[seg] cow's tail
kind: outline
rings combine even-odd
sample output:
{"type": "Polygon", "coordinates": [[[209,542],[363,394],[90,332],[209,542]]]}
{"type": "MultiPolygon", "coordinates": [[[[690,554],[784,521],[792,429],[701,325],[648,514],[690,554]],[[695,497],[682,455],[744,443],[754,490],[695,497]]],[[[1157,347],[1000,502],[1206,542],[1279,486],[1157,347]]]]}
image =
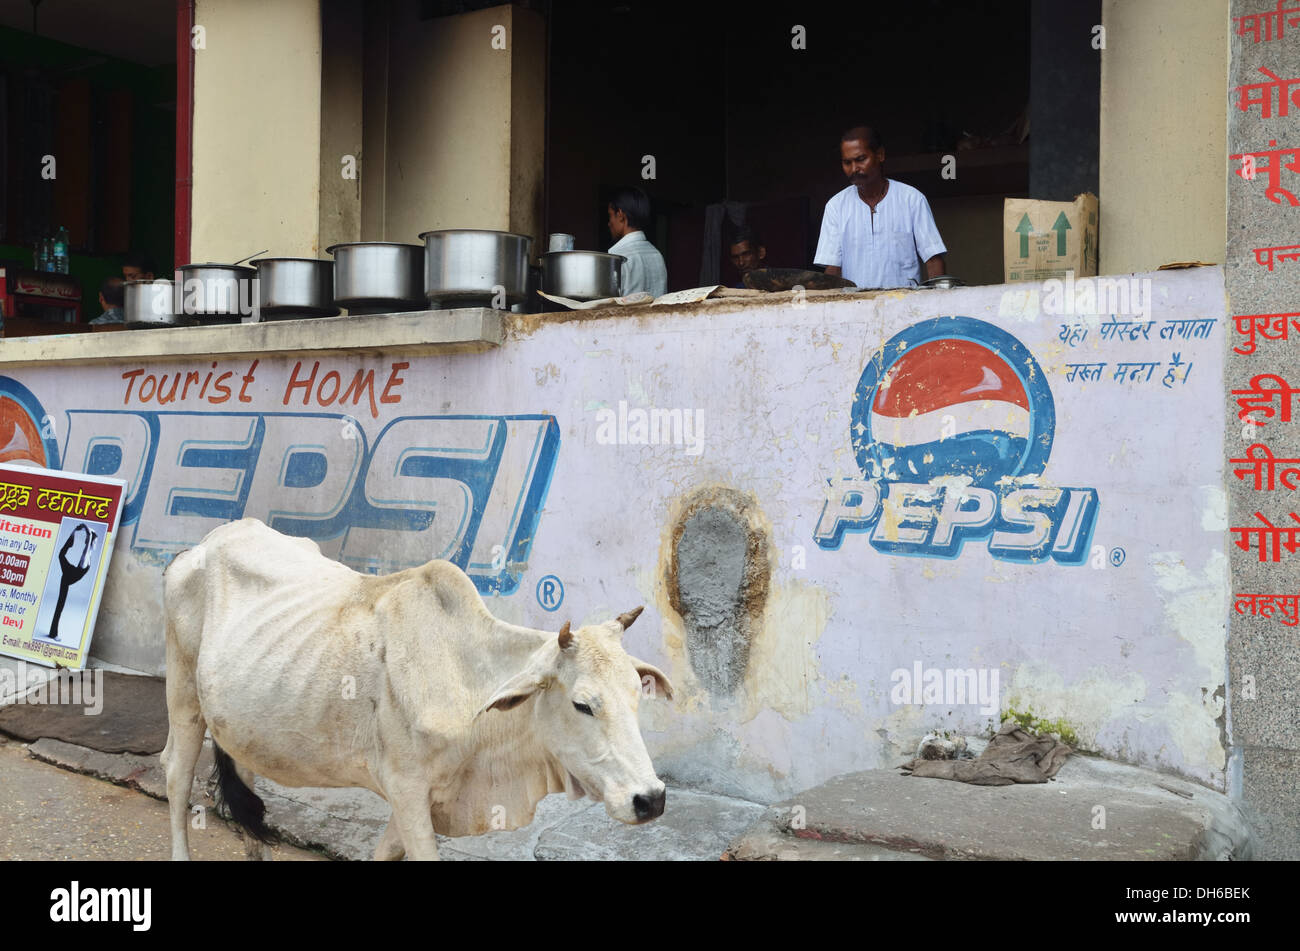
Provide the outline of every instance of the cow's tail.
{"type": "Polygon", "coordinates": [[[240,778],[232,758],[214,743],[215,775],[217,779],[220,798],[230,812],[231,818],[256,840],[263,843],[277,842],[277,836],[265,823],[265,804],[240,778]]]}

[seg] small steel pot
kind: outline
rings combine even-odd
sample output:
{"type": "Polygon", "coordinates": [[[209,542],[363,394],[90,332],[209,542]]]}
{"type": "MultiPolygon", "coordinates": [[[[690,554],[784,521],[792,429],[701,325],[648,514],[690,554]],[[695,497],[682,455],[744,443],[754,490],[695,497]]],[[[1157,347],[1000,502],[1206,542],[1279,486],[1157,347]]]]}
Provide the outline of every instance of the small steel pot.
{"type": "Polygon", "coordinates": [[[176,269],[176,280],[180,285],[179,297],[182,313],[196,318],[201,323],[236,323],[255,314],[257,299],[255,280],[258,271],[252,267],[214,263],[184,265],[176,269]]]}
{"type": "Polygon", "coordinates": [[[359,312],[378,313],[422,310],[426,307],[423,289],[424,248],[419,245],[390,242],[353,242],[333,245],[325,250],[334,257],[333,287],[334,303],[354,314],[359,312]]]}
{"type": "Polygon", "coordinates": [[[919,287],[925,289],[948,289],[967,286],[965,282],[958,278],[948,275],[941,275],[922,282],[919,287]]]}
{"type": "Polygon", "coordinates": [[[178,326],[188,322],[174,314],[173,294],[175,285],[173,281],[160,279],[151,281],[139,280],[124,282],[124,325],[129,328],[150,328],[178,326]]]}
{"type": "Polygon", "coordinates": [[[541,255],[542,288],[546,293],[579,301],[596,300],[621,296],[621,270],[627,259],[620,255],[589,251],[560,251],[541,255]]]}
{"type": "Polygon", "coordinates": [[[420,236],[425,242],[424,294],[435,305],[494,306],[503,293],[505,306],[521,303],[526,297],[529,259],[532,241],[528,236],[503,232],[460,229],[424,232],[420,236]]]}
{"type": "Polygon", "coordinates": [[[341,310],[334,303],[333,285],[334,263],[326,260],[298,258],[259,258],[249,263],[257,268],[259,308],[262,320],[326,317],[337,316],[341,310]]]}

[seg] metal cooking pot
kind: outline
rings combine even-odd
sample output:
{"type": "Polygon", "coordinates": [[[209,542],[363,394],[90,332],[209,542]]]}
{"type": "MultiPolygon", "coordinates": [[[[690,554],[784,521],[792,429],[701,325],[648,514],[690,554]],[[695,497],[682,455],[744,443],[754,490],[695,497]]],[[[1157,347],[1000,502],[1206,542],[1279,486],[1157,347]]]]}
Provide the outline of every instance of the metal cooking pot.
{"type": "Polygon", "coordinates": [[[334,257],[333,285],[334,303],[354,314],[361,312],[380,313],[422,310],[426,307],[423,289],[424,248],[419,245],[390,242],[353,242],[333,245],[325,250],[334,257]]]}
{"type": "Polygon", "coordinates": [[[151,281],[139,280],[124,282],[124,323],[127,328],[149,328],[178,326],[190,322],[175,314],[173,305],[174,281],[159,279],[151,281]]]}
{"type": "Polygon", "coordinates": [[[530,237],[513,233],[461,229],[424,232],[420,236],[425,242],[424,294],[432,304],[467,306],[497,304],[499,289],[504,289],[504,302],[507,307],[525,300],[527,290],[528,264],[532,241],[530,237]]]}
{"type": "Polygon", "coordinates": [[[237,323],[254,315],[257,302],[253,281],[258,272],[252,267],[214,263],[187,264],[176,269],[176,279],[181,285],[179,297],[183,313],[196,318],[201,323],[237,323]]]}
{"type": "Polygon", "coordinates": [[[965,282],[958,278],[948,275],[941,275],[922,282],[919,287],[925,289],[947,289],[967,286],[965,282]]]}
{"type": "Polygon", "coordinates": [[[259,309],[263,320],[337,316],[341,310],[334,304],[333,285],[334,263],[326,260],[298,258],[259,258],[249,263],[257,268],[259,309]]]}
{"type": "Polygon", "coordinates": [[[546,293],[575,300],[586,301],[621,296],[621,270],[627,259],[620,255],[590,251],[560,251],[541,255],[543,289],[546,293]]]}

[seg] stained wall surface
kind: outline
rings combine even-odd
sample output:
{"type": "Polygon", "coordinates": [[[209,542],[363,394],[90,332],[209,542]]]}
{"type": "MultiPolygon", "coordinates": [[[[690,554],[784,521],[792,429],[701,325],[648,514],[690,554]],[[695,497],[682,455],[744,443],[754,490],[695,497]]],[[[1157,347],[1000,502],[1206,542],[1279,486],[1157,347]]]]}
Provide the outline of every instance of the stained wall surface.
{"type": "Polygon", "coordinates": [[[643,703],[643,728],[661,774],[697,786],[770,801],[849,770],[897,765],[931,727],[981,731],[1010,708],[1066,727],[1082,747],[1226,788],[1225,631],[1229,607],[1225,539],[1222,387],[1225,341],[1223,271],[1210,268],[1140,275],[1120,283],[1023,284],[849,298],[769,299],[515,318],[503,346],[483,352],[424,357],[368,352],[90,366],[70,378],[58,365],[8,369],[0,379],[6,411],[55,420],[41,458],[69,469],[125,477],[130,493],[92,653],[149,673],[164,669],[160,594],[163,565],[221,523],[248,515],[317,540],[325,553],[360,570],[390,572],[444,557],[465,568],[498,617],[550,631],[648,606],[625,640],[631,652],[663,668],[678,687],[676,703],[643,703]]]}

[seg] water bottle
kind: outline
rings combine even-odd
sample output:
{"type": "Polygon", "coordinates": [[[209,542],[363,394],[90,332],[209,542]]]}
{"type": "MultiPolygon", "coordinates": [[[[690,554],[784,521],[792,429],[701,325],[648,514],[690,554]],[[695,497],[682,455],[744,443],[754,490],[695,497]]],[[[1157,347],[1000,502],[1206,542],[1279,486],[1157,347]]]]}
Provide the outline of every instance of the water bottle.
{"type": "Polygon", "coordinates": [[[47,263],[46,238],[39,238],[35,245],[34,254],[34,267],[36,271],[43,272],[47,269],[47,263]]]}
{"type": "Polygon", "coordinates": [[[70,238],[67,228],[61,226],[56,235],[53,245],[53,271],[66,274],[70,271],[68,249],[70,238]]]}

